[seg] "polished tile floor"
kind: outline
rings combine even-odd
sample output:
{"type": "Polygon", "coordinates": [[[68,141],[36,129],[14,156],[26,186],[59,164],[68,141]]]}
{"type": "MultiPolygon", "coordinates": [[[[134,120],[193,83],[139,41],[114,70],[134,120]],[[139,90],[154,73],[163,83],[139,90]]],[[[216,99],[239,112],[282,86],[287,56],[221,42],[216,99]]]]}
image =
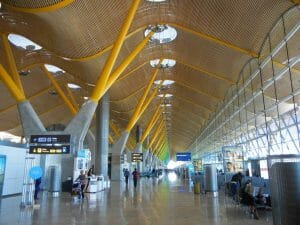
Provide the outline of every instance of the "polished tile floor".
{"type": "Polygon", "coordinates": [[[69,194],[64,194],[59,197],[53,198],[44,193],[40,200],[41,208],[34,210],[30,209],[20,210],[19,205],[21,198],[20,196],[7,198],[0,200],[0,225],[26,224],[57,225],[83,225],[88,224],[111,225],[192,225],[200,224],[207,225],[252,225],[272,224],[272,216],[271,212],[265,211],[260,212],[260,220],[253,220],[245,208],[234,205],[230,198],[225,198],[221,191],[218,198],[214,198],[211,194],[203,195],[194,195],[192,191],[190,182],[181,180],[171,181],[166,176],[160,179],[142,178],[135,191],[131,182],[128,188],[122,183],[116,182],[111,182],[111,188],[105,191],[95,194],[88,195],[84,201],[71,198],[69,194]]]}

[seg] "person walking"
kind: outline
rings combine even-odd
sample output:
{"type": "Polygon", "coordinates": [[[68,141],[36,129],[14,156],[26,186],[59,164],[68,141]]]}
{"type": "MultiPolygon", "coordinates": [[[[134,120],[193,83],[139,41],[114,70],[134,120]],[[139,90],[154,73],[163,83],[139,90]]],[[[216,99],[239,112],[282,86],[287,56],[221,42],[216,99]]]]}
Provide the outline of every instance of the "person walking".
{"type": "Polygon", "coordinates": [[[34,196],[34,200],[37,200],[38,198],[38,192],[40,191],[41,177],[34,180],[35,185],[34,196]]]}
{"type": "Polygon", "coordinates": [[[86,171],[82,170],[81,169],[80,174],[76,180],[79,180],[81,187],[81,196],[83,200],[84,198],[84,191],[86,184],[86,177],[85,172],[86,171]]]}
{"type": "Polygon", "coordinates": [[[128,181],[129,177],[130,174],[128,169],[125,169],[124,173],[125,181],[126,185],[128,185],[128,181]]]}
{"type": "Polygon", "coordinates": [[[136,189],[137,185],[137,181],[139,177],[139,173],[136,168],[135,168],[132,174],[133,176],[134,186],[136,189]]]}
{"type": "Polygon", "coordinates": [[[89,191],[88,190],[89,185],[91,177],[94,175],[94,165],[92,165],[90,169],[89,169],[87,173],[87,177],[88,179],[87,184],[85,188],[85,192],[89,191]]]}

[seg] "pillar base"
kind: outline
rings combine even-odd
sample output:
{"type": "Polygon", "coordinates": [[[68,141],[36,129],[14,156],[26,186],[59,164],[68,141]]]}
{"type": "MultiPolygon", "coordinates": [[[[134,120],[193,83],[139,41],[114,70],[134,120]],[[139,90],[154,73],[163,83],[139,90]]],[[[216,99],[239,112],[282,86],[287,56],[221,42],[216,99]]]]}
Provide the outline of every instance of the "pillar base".
{"type": "Polygon", "coordinates": [[[111,159],[111,180],[114,181],[121,181],[123,178],[123,165],[121,159],[121,155],[119,154],[112,154],[111,159]]]}

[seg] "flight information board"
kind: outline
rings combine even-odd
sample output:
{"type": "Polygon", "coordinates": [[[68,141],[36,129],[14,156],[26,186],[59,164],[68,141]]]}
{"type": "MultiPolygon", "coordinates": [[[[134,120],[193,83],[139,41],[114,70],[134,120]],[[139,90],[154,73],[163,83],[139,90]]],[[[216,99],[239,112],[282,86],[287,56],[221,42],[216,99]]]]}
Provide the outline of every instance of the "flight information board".
{"type": "Polygon", "coordinates": [[[189,152],[184,152],[180,153],[176,153],[176,161],[191,161],[191,153],[189,152]]]}
{"type": "Polygon", "coordinates": [[[32,154],[69,154],[70,152],[70,142],[71,136],[69,135],[31,135],[30,139],[29,148],[29,153],[32,154]]]}
{"type": "Polygon", "coordinates": [[[132,160],[130,161],[135,162],[143,162],[143,153],[132,153],[132,160]]]}

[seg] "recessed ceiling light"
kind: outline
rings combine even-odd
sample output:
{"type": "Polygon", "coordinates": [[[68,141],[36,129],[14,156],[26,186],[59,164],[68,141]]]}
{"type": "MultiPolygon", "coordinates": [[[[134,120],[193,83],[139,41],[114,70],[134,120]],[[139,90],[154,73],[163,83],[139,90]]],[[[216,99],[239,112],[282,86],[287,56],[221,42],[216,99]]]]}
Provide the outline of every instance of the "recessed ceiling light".
{"type": "Polygon", "coordinates": [[[173,105],[169,104],[161,104],[162,107],[171,107],[173,105]]]}
{"type": "Polygon", "coordinates": [[[147,0],[145,1],[152,2],[165,2],[167,0],[147,0]]]}
{"type": "Polygon", "coordinates": [[[152,30],[155,30],[155,32],[152,36],[150,40],[154,42],[158,42],[160,44],[168,43],[176,39],[177,35],[177,33],[176,29],[168,25],[154,25],[156,26],[151,25],[145,30],[144,34],[145,38],[152,30]]]}
{"type": "Polygon", "coordinates": [[[50,72],[53,73],[58,74],[56,75],[60,75],[66,72],[60,68],[53,65],[47,64],[45,64],[46,69],[50,72]]]}
{"type": "Polygon", "coordinates": [[[85,96],[84,97],[83,96],[84,100],[88,100],[90,98],[85,96]]]}
{"type": "Polygon", "coordinates": [[[173,94],[159,94],[158,97],[164,97],[168,98],[173,96],[173,94]]]}
{"type": "MultiPolygon", "coordinates": [[[[176,65],[176,61],[172,59],[163,59],[160,65],[161,68],[170,68],[175,66],[176,65]]],[[[156,59],[154,60],[150,60],[150,65],[155,68],[156,67],[158,66],[160,59],[156,59]]]]}
{"type": "Polygon", "coordinates": [[[54,90],[49,90],[48,94],[49,93],[51,95],[57,95],[58,93],[54,90]]]}
{"type": "Polygon", "coordinates": [[[15,34],[9,34],[8,36],[8,40],[14,45],[18,47],[20,47],[26,50],[34,51],[35,50],[39,50],[43,48],[39,45],[30,40],[23,36],[15,34]]]}
{"type": "MultiPolygon", "coordinates": [[[[170,85],[174,83],[176,81],[170,80],[164,80],[162,84],[164,86],[170,85]]],[[[161,83],[161,80],[158,80],[154,81],[155,84],[158,85],[161,83]]]]}
{"type": "Polygon", "coordinates": [[[71,58],[63,57],[61,58],[68,61],[69,61],[73,60],[71,58]]]}
{"type": "Polygon", "coordinates": [[[72,89],[77,89],[82,88],[80,86],[72,83],[68,83],[68,87],[72,89]]]}
{"type": "Polygon", "coordinates": [[[32,71],[28,70],[21,70],[20,72],[19,70],[19,75],[22,76],[26,76],[32,71]]]}

